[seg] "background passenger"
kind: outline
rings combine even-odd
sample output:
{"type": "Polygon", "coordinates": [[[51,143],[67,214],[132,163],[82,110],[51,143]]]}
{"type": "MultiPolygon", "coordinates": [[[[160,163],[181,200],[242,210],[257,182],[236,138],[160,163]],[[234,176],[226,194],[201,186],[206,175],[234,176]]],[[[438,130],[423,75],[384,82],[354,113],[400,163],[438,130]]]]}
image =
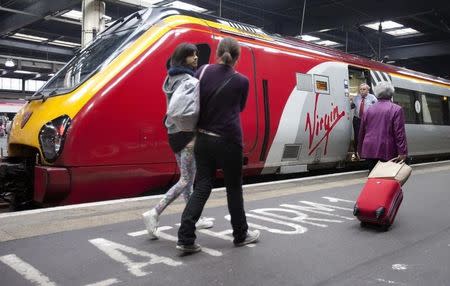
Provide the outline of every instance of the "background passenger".
{"type": "Polygon", "coordinates": [[[394,88],[390,83],[382,82],[375,87],[375,93],[378,98],[378,102],[365,112],[361,124],[358,149],[359,154],[368,161],[369,171],[373,169],[378,160],[385,161],[395,158],[396,161],[406,160],[407,154],[407,143],[405,131],[405,122],[403,109],[398,105],[390,101],[394,93],[394,88]]]}
{"type": "MultiPolygon", "coordinates": [[[[222,168],[224,173],[224,183],[226,188],[228,208],[230,213],[235,246],[240,246],[258,241],[259,231],[249,231],[245,214],[242,190],[242,164],[243,160],[242,141],[242,130],[240,120],[240,112],[244,109],[247,97],[249,85],[249,79],[233,70],[240,55],[240,48],[238,42],[231,38],[225,38],[220,41],[217,50],[218,64],[208,65],[200,82],[200,116],[198,124],[198,134],[195,149],[195,157],[197,165],[197,176],[194,191],[182,215],[178,236],[177,249],[186,252],[197,252],[201,250],[201,246],[195,243],[195,223],[199,218],[210,195],[217,167],[222,168]]],[[[202,69],[196,72],[198,77],[202,69]]]]}
{"type": "Polygon", "coordinates": [[[5,136],[7,131],[6,127],[9,121],[7,116],[6,113],[3,113],[0,117],[0,137],[1,137],[5,136]]]}
{"type": "MultiPolygon", "coordinates": [[[[178,166],[180,170],[180,179],[166,194],[154,208],[144,213],[143,217],[148,233],[152,238],[156,238],[155,233],[157,229],[160,215],[166,207],[176,199],[181,193],[187,203],[191,194],[196,170],[193,151],[195,139],[195,130],[187,131],[181,131],[176,126],[169,118],[165,118],[165,124],[168,134],[169,144],[175,155],[178,166]]],[[[198,63],[197,48],[194,44],[183,43],[177,46],[171,57],[169,70],[163,85],[163,90],[166,95],[168,105],[174,92],[181,83],[193,76],[198,63]]],[[[197,223],[196,228],[211,228],[213,224],[212,220],[200,219],[197,223]]]]}
{"type": "Polygon", "coordinates": [[[353,123],[354,137],[354,145],[355,159],[359,159],[359,155],[357,151],[358,145],[358,138],[361,122],[364,112],[368,110],[371,106],[377,102],[377,98],[372,94],[369,93],[370,87],[366,83],[362,83],[359,87],[359,91],[358,95],[351,99],[351,108],[354,109],[353,123]]]}

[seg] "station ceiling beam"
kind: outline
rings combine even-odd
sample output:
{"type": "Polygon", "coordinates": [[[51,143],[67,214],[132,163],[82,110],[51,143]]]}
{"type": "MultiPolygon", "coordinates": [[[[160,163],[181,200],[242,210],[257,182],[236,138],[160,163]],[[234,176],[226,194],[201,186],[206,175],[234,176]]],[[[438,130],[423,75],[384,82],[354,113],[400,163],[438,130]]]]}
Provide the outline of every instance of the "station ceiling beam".
{"type": "MultiPolygon", "coordinates": [[[[382,55],[388,55],[390,60],[412,59],[417,58],[439,56],[450,55],[450,40],[446,41],[430,42],[408,45],[398,46],[386,48],[382,49],[382,55]]],[[[369,56],[370,55],[366,52],[350,51],[353,53],[369,56]]]]}
{"type": "Polygon", "coordinates": [[[23,8],[23,13],[17,14],[17,13],[5,18],[0,21],[0,35],[4,35],[12,32],[32,23],[41,19],[48,15],[52,14],[55,12],[71,8],[75,5],[80,3],[80,0],[59,0],[57,1],[37,1],[24,9],[23,8]]]}
{"type": "Polygon", "coordinates": [[[72,57],[74,53],[73,49],[56,47],[51,45],[47,45],[35,43],[19,41],[10,39],[0,39],[0,46],[5,46],[10,48],[11,49],[17,49],[34,50],[46,52],[53,54],[55,54],[72,57]]]}
{"type": "Polygon", "coordinates": [[[152,6],[148,4],[150,3],[145,1],[139,0],[107,0],[107,2],[113,2],[127,4],[132,6],[141,7],[147,7],[152,6]]]}
{"type": "Polygon", "coordinates": [[[66,63],[64,62],[56,61],[52,61],[39,59],[29,58],[10,56],[4,55],[0,55],[0,66],[4,65],[7,59],[12,59],[18,61],[17,66],[21,68],[40,69],[45,70],[49,70],[53,72],[58,70],[62,68],[66,63]]]}

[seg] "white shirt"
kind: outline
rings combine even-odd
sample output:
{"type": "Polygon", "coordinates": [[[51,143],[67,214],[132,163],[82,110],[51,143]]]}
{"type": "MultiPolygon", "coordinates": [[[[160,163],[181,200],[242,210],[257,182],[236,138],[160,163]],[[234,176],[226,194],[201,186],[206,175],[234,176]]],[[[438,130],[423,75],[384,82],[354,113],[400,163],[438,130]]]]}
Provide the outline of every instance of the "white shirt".
{"type": "MultiPolygon", "coordinates": [[[[364,111],[367,111],[367,109],[378,101],[376,97],[372,94],[369,93],[365,98],[364,101],[364,111]]],[[[360,108],[362,97],[362,96],[358,94],[358,95],[353,98],[353,102],[355,105],[354,117],[355,116],[359,118],[360,118],[359,111],[360,113],[360,108]]]]}

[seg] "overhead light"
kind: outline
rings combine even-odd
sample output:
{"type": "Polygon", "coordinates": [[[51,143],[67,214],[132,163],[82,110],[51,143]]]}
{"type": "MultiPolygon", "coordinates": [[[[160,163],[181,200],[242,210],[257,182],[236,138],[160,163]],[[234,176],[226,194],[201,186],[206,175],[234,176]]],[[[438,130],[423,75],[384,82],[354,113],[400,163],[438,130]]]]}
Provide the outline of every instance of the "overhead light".
{"type": "Polygon", "coordinates": [[[341,45],[338,43],[333,41],[327,40],[323,40],[325,41],[316,42],[314,43],[321,45],[326,46],[330,46],[341,45]]]}
{"type": "Polygon", "coordinates": [[[30,35],[18,33],[16,33],[13,35],[9,37],[20,39],[23,40],[33,41],[36,42],[41,42],[46,41],[49,39],[47,38],[30,35]]]}
{"type": "Polygon", "coordinates": [[[14,61],[11,59],[7,59],[5,62],[5,66],[8,67],[14,67],[15,65],[14,61]]]}
{"type": "MultiPolygon", "coordinates": [[[[403,27],[403,25],[393,21],[383,21],[382,23],[381,21],[382,30],[386,30],[390,29],[399,28],[403,27]]],[[[365,24],[364,26],[378,31],[380,22],[376,22],[376,23],[365,24]]]]}
{"type": "Polygon", "coordinates": [[[419,31],[416,30],[411,28],[405,28],[401,29],[398,29],[390,31],[387,31],[385,32],[393,36],[401,36],[415,34],[419,34],[419,31]]]}
{"type": "Polygon", "coordinates": [[[141,6],[153,5],[163,2],[163,0],[141,0],[142,4],[146,4],[147,5],[143,5],[141,6]]]}
{"type": "Polygon", "coordinates": [[[321,30],[317,31],[319,32],[327,32],[333,30],[331,29],[323,29],[321,30]]]}
{"type": "Polygon", "coordinates": [[[207,10],[207,9],[197,6],[180,1],[175,1],[165,5],[165,7],[169,7],[176,8],[189,11],[192,11],[200,13],[208,11],[207,10]]]}
{"type": "Polygon", "coordinates": [[[315,41],[320,40],[320,38],[312,36],[306,35],[301,35],[303,36],[298,36],[296,37],[302,40],[310,42],[311,41],[315,41]]]}
{"type": "MultiPolygon", "coordinates": [[[[81,11],[76,10],[72,10],[70,11],[65,13],[60,16],[66,18],[67,18],[79,21],[81,21],[83,15],[81,11]]],[[[110,21],[112,19],[111,17],[106,15],[102,15],[102,18],[106,20],[106,21],[110,21]]],[[[160,1],[162,0],[158,0],[160,1]]]]}
{"type": "Polygon", "coordinates": [[[14,73],[23,74],[35,74],[37,73],[29,71],[21,70],[15,70],[14,73]]]}
{"type": "Polygon", "coordinates": [[[61,46],[68,47],[78,47],[81,45],[79,44],[74,42],[70,42],[58,40],[54,40],[54,41],[49,42],[49,44],[61,46]]]}
{"type": "Polygon", "coordinates": [[[52,73],[48,74],[49,77],[53,77],[54,75],[54,73],[52,73]]]}
{"type": "Polygon", "coordinates": [[[80,21],[82,17],[82,12],[80,11],[75,10],[71,10],[71,11],[65,13],[60,16],[63,17],[72,19],[80,21]]]}

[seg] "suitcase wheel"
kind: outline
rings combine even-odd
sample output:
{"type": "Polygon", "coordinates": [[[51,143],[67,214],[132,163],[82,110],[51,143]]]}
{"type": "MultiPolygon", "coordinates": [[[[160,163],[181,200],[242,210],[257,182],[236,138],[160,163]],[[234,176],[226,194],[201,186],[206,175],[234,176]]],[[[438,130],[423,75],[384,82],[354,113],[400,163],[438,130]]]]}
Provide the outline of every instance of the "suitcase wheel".
{"type": "Polygon", "coordinates": [[[356,203],[354,206],[353,215],[356,216],[359,214],[359,209],[356,203]]]}

